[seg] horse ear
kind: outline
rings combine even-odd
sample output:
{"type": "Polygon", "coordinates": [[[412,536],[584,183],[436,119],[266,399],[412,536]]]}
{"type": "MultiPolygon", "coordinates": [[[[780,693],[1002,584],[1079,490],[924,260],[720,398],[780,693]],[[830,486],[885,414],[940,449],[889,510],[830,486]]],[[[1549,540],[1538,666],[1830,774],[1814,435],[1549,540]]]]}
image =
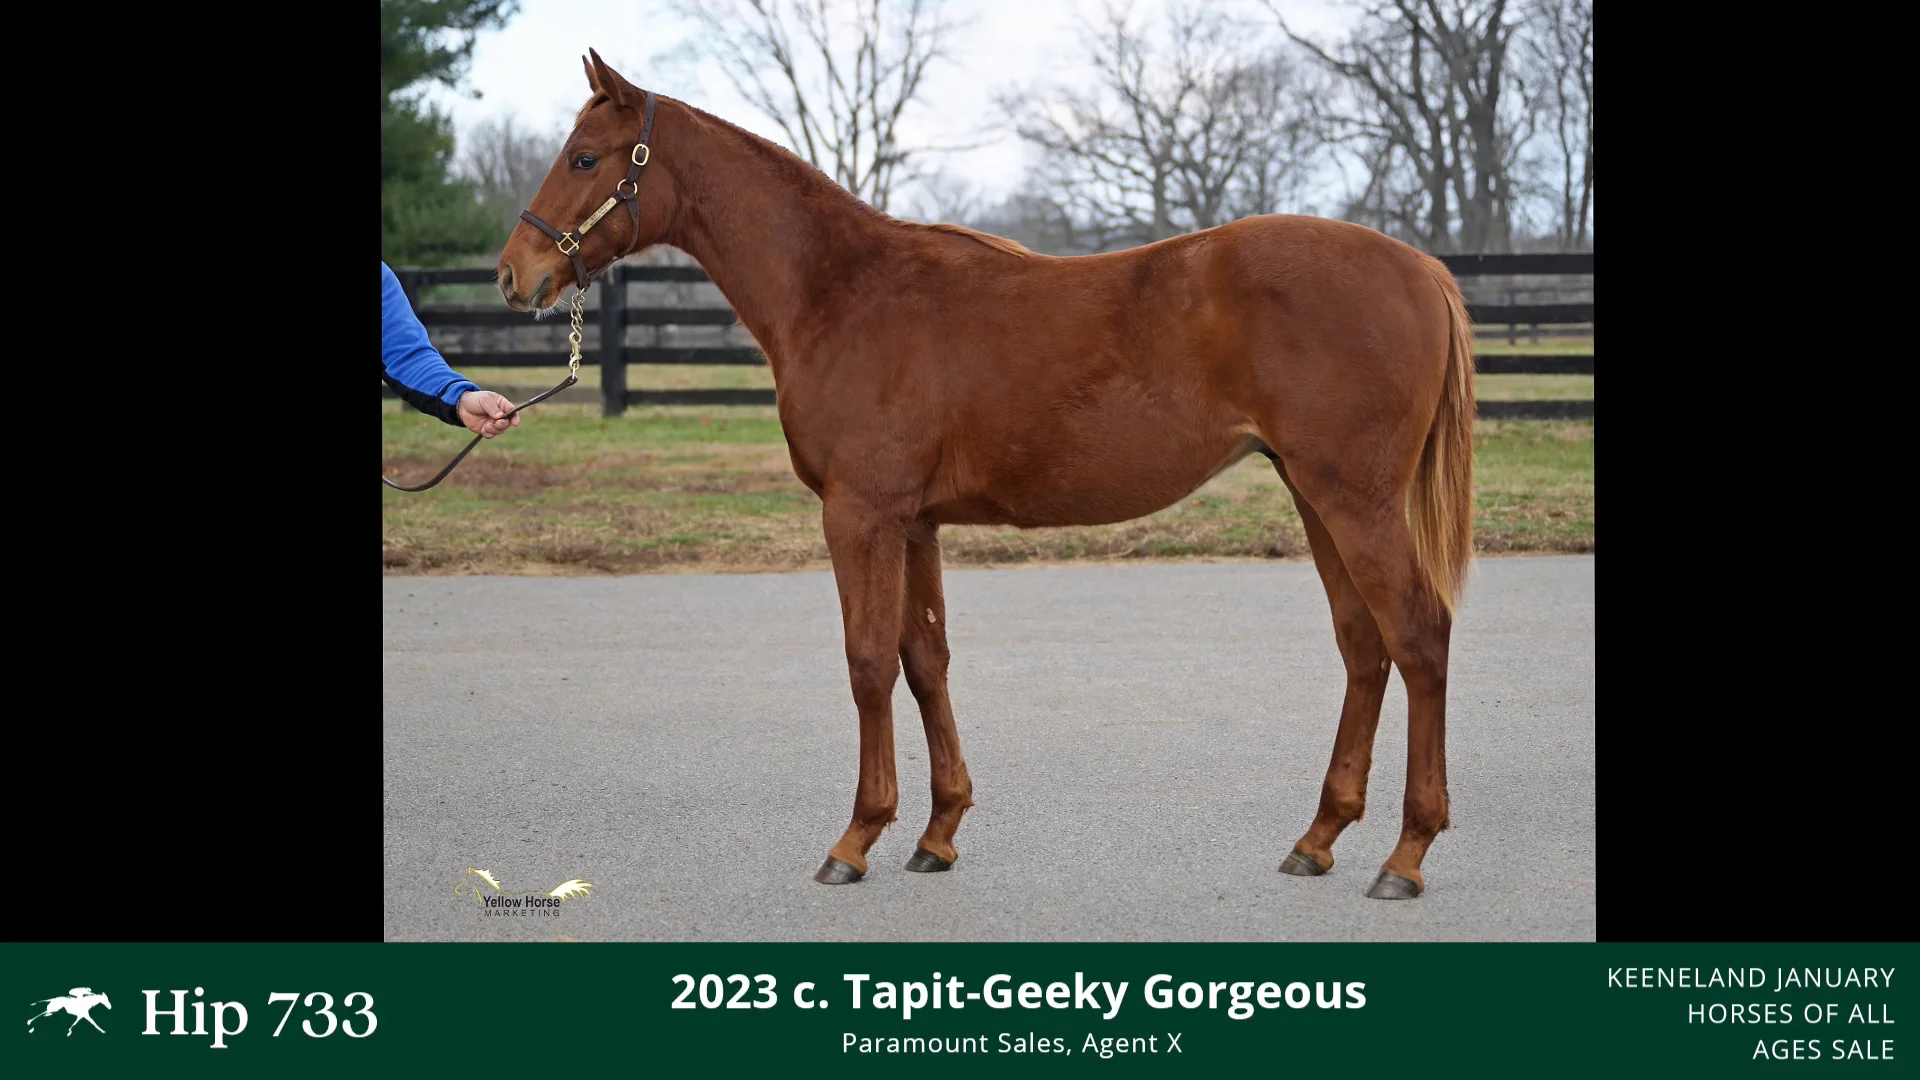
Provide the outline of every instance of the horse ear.
{"type": "Polygon", "coordinates": [[[587,56],[582,56],[583,67],[592,93],[597,94],[602,91],[592,63],[587,56]]]}
{"type": "Polygon", "coordinates": [[[590,49],[590,70],[597,82],[598,91],[607,95],[616,107],[628,105],[628,94],[632,89],[631,85],[600,58],[595,50],[590,49]]]}

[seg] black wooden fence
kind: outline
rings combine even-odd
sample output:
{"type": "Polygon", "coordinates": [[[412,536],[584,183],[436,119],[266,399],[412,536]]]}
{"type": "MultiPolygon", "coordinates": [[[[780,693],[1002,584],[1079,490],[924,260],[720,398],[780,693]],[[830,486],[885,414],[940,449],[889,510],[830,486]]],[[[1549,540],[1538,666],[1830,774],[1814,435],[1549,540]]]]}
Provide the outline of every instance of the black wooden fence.
{"type": "MultiPolygon", "coordinates": [[[[626,305],[626,283],[700,283],[711,279],[697,266],[621,265],[603,274],[598,283],[600,344],[587,359],[601,366],[602,415],[616,415],[635,405],[773,405],[772,389],[706,389],[650,390],[628,388],[628,364],[763,364],[764,356],[753,346],[665,347],[627,344],[626,327],[730,326],[737,318],[729,307],[651,307],[626,305]]],[[[530,315],[505,308],[478,310],[421,304],[419,290],[428,285],[491,284],[492,268],[405,268],[393,269],[425,327],[498,328],[534,325],[530,315]]],[[[1593,274],[1592,253],[1455,255],[1441,257],[1456,276],[1593,274]]],[[[1555,304],[1468,305],[1475,325],[1593,324],[1593,303],[1555,304]]],[[[1478,357],[1477,372],[1509,374],[1594,374],[1594,355],[1511,354],[1478,357]]],[[[1594,401],[1574,400],[1481,401],[1478,414],[1486,418],[1563,419],[1594,418],[1594,401]]],[[[551,367],[565,364],[564,355],[549,348],[537,352],[481,351],[448,354],[452,363],[491,367],[551,367]]]]}

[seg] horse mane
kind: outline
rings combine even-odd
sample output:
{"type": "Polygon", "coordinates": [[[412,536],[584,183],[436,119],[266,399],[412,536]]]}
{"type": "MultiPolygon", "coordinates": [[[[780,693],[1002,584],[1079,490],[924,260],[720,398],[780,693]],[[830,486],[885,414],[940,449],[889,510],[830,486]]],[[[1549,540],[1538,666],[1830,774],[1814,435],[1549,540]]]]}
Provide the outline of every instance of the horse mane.
{"type": "Polygon", "coordinates": [[[954,234],[968,238],[995,250],[1018,257],[1027,257],[1033,254],[1031,250],[1015,241],[956,224],[941,222],[937,223],[902,222],[915,227],[954,234]]]}
{"type": "Polygon", "coordinates": [[[684,101],[659,95],[661,100],[674,102],[710,133],[733,139],[771,167],[772,171],[790,186],[804,192],[811,198],[840,205],[853,212],[870,216],[884,216],[795,151],[766,137],[684,101]]]}
{"type": "MultiPolygon", "coordinates": [[[[923,223],[894,218],[877,210],[789,148],[686,102],[660,95],[663,100],[670,100],[690,114],[697,123],[734,137],[772,166],[777,173],[817,197],[825,197],[854,212],[884,218],[906,226],[963,236],[994,250],[1018,257],[1032,256],[1032,251],[1015,241],[952,223],[923,223]]],[[[580,118],[595,104],[604,99],[606,95],[595,95],[580,112],[580,118]]]]}

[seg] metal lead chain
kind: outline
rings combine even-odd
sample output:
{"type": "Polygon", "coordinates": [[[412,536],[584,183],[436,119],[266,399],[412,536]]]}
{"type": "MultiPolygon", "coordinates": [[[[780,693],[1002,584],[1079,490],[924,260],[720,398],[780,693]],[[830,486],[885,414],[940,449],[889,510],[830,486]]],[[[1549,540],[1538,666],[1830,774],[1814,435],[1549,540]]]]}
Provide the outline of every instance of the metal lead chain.
{"type": "Polygon", "coordinates": [[[570,349],[570,363],[569,368],[570,376],[576,377],[581,362],[582,328],[584,290],[577,290],[571,299],[571,331],[569,335],[570,349]]]}

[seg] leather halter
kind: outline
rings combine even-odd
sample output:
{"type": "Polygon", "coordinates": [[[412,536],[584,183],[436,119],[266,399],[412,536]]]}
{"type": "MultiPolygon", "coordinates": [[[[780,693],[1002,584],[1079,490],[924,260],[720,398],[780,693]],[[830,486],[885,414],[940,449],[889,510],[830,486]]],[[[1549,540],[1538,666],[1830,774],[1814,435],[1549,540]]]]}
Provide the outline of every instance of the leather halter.
{"type": "Polygon", "coordinates": [[[607,266],[631,253],[640,238],[640,231],[637,204],[637,176],[650,159],[649,139],[657,99],[652,91],[646,93],[643,124],[638,141],[630,154],[630,167],[625,177],[616,186],[616,191],[573,232],[563,233],[528,210],[523,210],[519,216],[555,240],[561,253],[569,258],[573,265],[579,290],[585,291],[591,278],[581,254],[581,246],[588,231],[595,225],[618,203],[625,203],[633,223],[633,235],[625,250],[608,261],[607,266]]]}

